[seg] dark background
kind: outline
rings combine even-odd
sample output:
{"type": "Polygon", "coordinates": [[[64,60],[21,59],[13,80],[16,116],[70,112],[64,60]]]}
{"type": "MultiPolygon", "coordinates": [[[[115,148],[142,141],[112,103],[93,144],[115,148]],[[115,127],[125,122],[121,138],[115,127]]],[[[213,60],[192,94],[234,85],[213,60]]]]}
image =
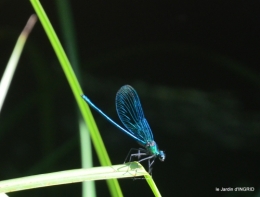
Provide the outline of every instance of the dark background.
{"type": "MultiPolygon", "coordinates": [[[[259,36],[259,1],[157,1],[79,1],[70,1],[74,21],[80,65],[81,83],[85,93],[98,106],[118,123],[114,102],[116,92],[123,84],[130,84],[137,90],[147,119],[153,131],[155,139],[161,149],[166,151],[167,156],[164,163],[156,161],[153,172],[153,176],[162,196],[223,196],[227,197],[242,196],[259,197],[260,135],[259,53],[260,49],[259,36]],[[215,187],[255,187],[255,192],[216,192],[215,187]]],[[[0,144],[1,148],[0,173],[1,180],[43,173],[80,168],[80,154],[76,107],[75,101],[59,63],[40,23],[38,22],[28,40],[13,80],[0,116],[0,144]]],[[[0,68],[3,73],[15,43],[28,18],[34,11],[29,1],[4,0],[0,2],[0,68]]],[[[129,149],[138,146],[134,141],[110,124],[94,111],[94,116],[113,164],[122,163],[129,149]]],[[[11,193],[10,196],[81,196],[81,184],[66,185],[11,193]]],[[[128,179],[119,181],[125,196],[153,196],[144,180],[133,181],[128,179]]],[[[43,5],[61,41],[65,43],[57,11],[56,1],[42,0],[43,5]]],[[[97,181],[97,196],[109,196],[105,182],[97,181]]],[[[100,165],[94,154],[94,166],[100,165]]]]}

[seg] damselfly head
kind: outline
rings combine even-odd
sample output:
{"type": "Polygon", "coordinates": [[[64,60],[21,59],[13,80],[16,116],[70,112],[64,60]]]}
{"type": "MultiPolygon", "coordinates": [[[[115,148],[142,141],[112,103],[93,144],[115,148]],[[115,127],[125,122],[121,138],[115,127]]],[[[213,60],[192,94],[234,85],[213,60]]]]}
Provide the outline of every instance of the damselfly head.
{"type": "Polygon", "coordinates": [[[159,151],[159,156],[158,154],[159,160],[163,162],[165,159],[166,157],[166,153],[165,155],[164,151],[159,151]]]}

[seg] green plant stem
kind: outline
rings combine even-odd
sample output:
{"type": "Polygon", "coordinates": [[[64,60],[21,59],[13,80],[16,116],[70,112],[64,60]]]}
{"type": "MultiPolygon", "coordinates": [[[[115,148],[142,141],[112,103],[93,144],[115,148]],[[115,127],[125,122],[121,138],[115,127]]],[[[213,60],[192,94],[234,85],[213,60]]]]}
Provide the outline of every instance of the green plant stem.
{"type": "Polygon", "coordinates": [[[23,48],[28,37],[37,20],[37,17],[34,15],[32,15],[29,19],[25,27],[21,33],[17,41],[14,49],[8,62],[0,83],[0,113],[9,88],[15,71],[22,52],[23,48]]]}
{"type": "MultiPolygon", "coordinates": [[[[67,79],[71,88],[77,103],[85,121],[87,124],[92,138],[93,144],[97,153],[100,162],[102,166],[107,166],[111,165],[111,163],[103,142],[89,108],[86,104],[82,99],[80,95],[83,93],[81,88],[72,68],[68,59],[64,51],[54,30],[43,8],[38,0],[30,0],[36,12],[51,43],[57,56],[60,63],[67,79]]],[[[112,196],[123,196],[117,180],[113,179],[108,182],[110,192],[112,196]]]]}
{"type": "Polygon", "coordinates": [[[128,163],[124,164],[109,166],[89,168],[90,169],[78,169],[49,173],[19,178],[12,179],[3,181],[0,182],[0,193],[6,192],[5,193],[35,188],[51,186],[64,184],[80,182],[85,181],[100,180],[120,178],[136,177],[140,176],[149,175],[142,166],[142,165],[136,162],[131,162],[133,163],[128,163]]]}
{"type": "MultiPolygon", "coordinates": [[[[61,26],[62,34],[66,51],[79,82],[81,82],[80,65],[77,49],[78,49],[76,40],[75,29],[73,21],[73,16],[72,11],[69,0],[55,0],[56,3],[61,26]]],[[[89,132],[89,130],[84,122],[77,106],[76,111],[78,116],[78,120],[80,136],[81,161],[83,168],[89,168],[93,167],[92,154],[91,138],[89,132]]],[[[82,197],[96,197],[95,181],[82,182],[82,197]]]]}

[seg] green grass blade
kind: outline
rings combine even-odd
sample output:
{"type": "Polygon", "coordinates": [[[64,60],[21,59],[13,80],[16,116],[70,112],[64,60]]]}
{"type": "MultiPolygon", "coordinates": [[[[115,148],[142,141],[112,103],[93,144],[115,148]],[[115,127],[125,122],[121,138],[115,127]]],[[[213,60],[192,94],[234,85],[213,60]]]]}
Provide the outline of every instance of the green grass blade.
{"type": "MultiPolygon", "coordinates": [[[[72,68],[68,59],[64,51],[54,30],[43,8],[38,0],[30,0],[40,20],[49,39],[52,45],[60,63],[67,79],[71,88],[77,103],[85,121],[87,124],[92,138],[93,144],[97,153],[100,162],[102,166],[110,166],[111,163],[106,150],[103,142],[91,113],[89,108],[86,104],[82,99],[80,95],[83,93],[81,88],[72,68]]],[[[109,189],[112,196],[123,196],[117,180],[113,179],[108,181],[109,189]]]]}
{"type": "Polygon", "coordinates": [[[19,37],[17,41],[14,49],[8,62],[5,70],[0,83],[0,113],[8,90],[16,68],[22,52],[23,48],[28,37],[33,27],[37,20],[37,17],[34,15],[32,15],[29,19],[25,27],[19,37]]]}
{"type": "MultiPolygon", "coordinates": [[[[82,168],[89,168],[93,167],[92,152],[91,141],[88,128],[87,128],[85,123],[83,121],[81,117],[79,120],[80,142],[81,150],[81,152],[82,168]]],[[[91,196],[92,197],[96,197],[96,193],[95,182],[93,181],[89,182],[83,182],[82,187],[82,197],[87,197],[91,196]]]]}
{"type": "Polygon", "coordinates": [[[0,182],[0,192],[4,192],[6,193],[24,190],[42,187],[45,187],[57,185],[73,183],[86,181],[99,180],[103,180],[121,178],[126,178],[133,177],[133,178],[141,176],[148,175],[148,174],[142,166],[142,165],[136,162],[131,162],[133,163],[129,163],[118,165],[97,167],[86,169],[76,169],[50,173],[25,177],[12,179],[3,181],[0,182]]]}
{"type": "Polygon", "coordinates": [[[0,193],[3,192],[7,193],[12,192],[30,189],[65,184],[97,180],[103,180],[125,178],[136,178],[142,176],[144,176],[148,183],[151,189],[156,197],[162,197],[154,182],[152,178],[149,174],[143,167],[140,163],[136,162],[125,163],[125,164],[109,166],[89,168],[87,169],[79,169],[69,170],[51,173],[44,174],[12,179],[3,181],[0,182],[0,193]]]}
{"type": "Polygon", "coordinates": [[[0,193],[0,197],[8,197],[6,194],[2,193],[0,193]]]}
{"type": "MultiPolygon", "coordinates": [[[[5,70],[0,83],[0,113],[9,88],[15,71],[19,60],[26,41],[29,35],[37,20],[37,19],[36,15],[31,15],[26,25],[18,38],[14,49],[8,62],[5,70]]],[[[8,197],[6,194],[2,193],[0,193],[0,197],[8,197]]]]}
{"type": "MultiPolygon", "coordinates": [[[[78,49],[76,39],[75,27],[74,27],[72,11],[69,0],[55,0],[56,3],[61,26],[61,30],[64,42],[65,49],[70,60],[72,64],[72,66],[79,81],[81,83],[80,67],[80,63],[77,50],[78,49]]],[[[81,158],[82,168],[89,168],[93,167],[92,157],[92,153],[91,138],[89,134],[89,131],[80,114],[77,107],[77,111],[80,136],[80,140],[81,158]]],[[[82,182],[82,197],[96,197],[95,183],[94,181],[82,182]]]]}
{"type": "Polygon", "coordinates": [[[144,176],[148,184],[156,197],[161,197],[161,195],[155,183],[152,178],[149,174],[148,174],[144,175],[144,176]]]}

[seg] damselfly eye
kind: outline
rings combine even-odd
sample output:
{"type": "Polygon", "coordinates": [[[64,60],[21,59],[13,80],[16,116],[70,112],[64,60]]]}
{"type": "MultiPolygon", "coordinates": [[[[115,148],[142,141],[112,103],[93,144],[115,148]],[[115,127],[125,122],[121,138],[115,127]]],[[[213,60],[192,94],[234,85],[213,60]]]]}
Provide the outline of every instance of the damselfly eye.
{"type": "Polygon", "coordinates": [[[159,160],[163,162],[165,160],[166,156],[164,152],[165,151],[160,151],[159,156],[159,160]]]}

